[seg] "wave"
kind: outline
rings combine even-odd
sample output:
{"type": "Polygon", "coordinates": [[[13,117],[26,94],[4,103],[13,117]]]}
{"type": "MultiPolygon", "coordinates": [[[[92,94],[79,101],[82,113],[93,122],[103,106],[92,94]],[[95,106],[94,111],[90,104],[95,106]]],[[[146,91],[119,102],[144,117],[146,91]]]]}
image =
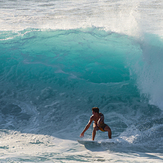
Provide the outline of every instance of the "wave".
{"type": "MultiPolygon", "coordinates": [[[[144,38],[139,39],[126,35],[104,30],[100,28],[88,28],[84,29],[62,30],[44,30],[28,29],[14,33],[4,31],[0,33],[0,58],[1,56],[0,65],[0,113],[1,118],[0,125],[1,129],[8,129],[19,130],[22,132],[49,134],[63,138],[67,138],[71,139],[72,135],[76,138],[79,136],[79,129],[82,129],[87,122],[91,113],[91,107],[98,106],[105,115],[105,121],[110,126],[113,131],[113,137],[123,138],[129,142],[140,142],[147,138],[147,133],[151,133],[151,143],[154,136],[159,140],[162,132],[162,98],[163,89],[161,84],[163,79],[162,68],[162,62],[163,42],[159,37],[147,34],[144,38]]],[[[88,138],[92,131],[88,131],[88,138]]],[[[107,136],[103,134],[102,138],[107,136]]],[[[159,141],[155,144],[158,145],[159,141]]]]}

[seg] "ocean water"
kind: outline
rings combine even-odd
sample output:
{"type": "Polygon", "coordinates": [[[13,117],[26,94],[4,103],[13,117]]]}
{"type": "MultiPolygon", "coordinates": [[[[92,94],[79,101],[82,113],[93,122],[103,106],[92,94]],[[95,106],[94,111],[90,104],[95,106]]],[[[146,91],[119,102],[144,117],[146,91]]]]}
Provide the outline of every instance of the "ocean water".
{"type": "Polygon", "coordinates": [[[133,0],[129,1],[125,0],[82,0],[78,1],[72,0],[1,0],[0,3],[0,162],[10,162],[14,163],[27,162],[61,163],[92,162],[133,162],[163,162],[163,61],[163,0],[133,0]],[[97,132],[95,144],[81,144],[76,140],[91,140],[92,130],[92,125],[86,132],[84,138],[78,137],[91,117],[91,107],[99,107],[105,118],[105,123],[109,125],[112,131],[112,138],[110,141],[105,132],[97,132]]]}

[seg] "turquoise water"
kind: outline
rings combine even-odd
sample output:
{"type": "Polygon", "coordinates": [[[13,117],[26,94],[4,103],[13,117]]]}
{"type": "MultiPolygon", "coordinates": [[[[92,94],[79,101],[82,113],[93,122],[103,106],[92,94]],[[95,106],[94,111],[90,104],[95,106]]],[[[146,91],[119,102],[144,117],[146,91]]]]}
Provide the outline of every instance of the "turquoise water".
{"type": "MultiPolygon", "coordinates": [[[[136,7],[128,3],[131,13],[129,18],[125,20],[126,13],[118,8],[118,12],[114,7],[118,5],[125,8],[124,2],[108,2],[102,1],[98,3],[92,1],[88,3],[80,2],[80,11],[77,8],[79,2],[67,1],[61,5],[61,1],[51,1],[43,2],[29,1],[29,7],[24,6],[25,1],[21,1],[19,5],[14,1],[1,2],[1,8],[4,16],[0,16],[0,20],[5,23],[0,29],[0,144],[1,162],[95,162],[162,162],[163,158],[162,155],[163,147],[162,143],[163,127],[163,104],[162,100],[163,94],[163,74],[162,70],[163,66],[163,42],[161,32],[162,31],[156,28],[157,19],[156,15],[161,11],[152,15],[156,18],[154,24],[150,22],[147,15],[140,19],[139,14],[145,12],[147,8],[141,8],[141,3],[136,7]],[[78,143],[79,136],[90,118],[92,107],[99,107],[105,118],[105,123],[109,125],[112,131],[112,140],[108,140],[107,133],[98,132],[95,139],[98,143],[94,145],[83,145],[78,143]],[[151,25],[149,29],[143,24],[140,32],[134,22],[140,23],[142,19],[151,25]],[[112,27],[115,22],[115,18],[121,21],[123,19],[127,23],[120,26],[112,27]],[[101,11],[104,15],[100,22],[100,17],[95,14],[99,12],[96,6],[101,6],[104,10],[101,11]],[[84,23],[85,18],[80,17],[82,11],[85,16],[90,16],[90,21],[84,23]],[[110,27],[107,23],[105,14],[112,13],[110,20],[110,27]],[[108,5],[113,11],[107,11],[104,5],[108,5]],[[51,25],[52,21],[56,22],[55,28],[51,25]],[[54,19],[51,14],[52,10],[55,14],[54,19]],[[14,10],[13,17],[9,13],[14,10]],[[44,20],[44,28],[41,21],[44,20]],[[136,33],[131,27],[135,27],[136,33]],[[19,6],[25,7],[20,10],[19,6]],[[86,13],[91,10],[92,8],[92,13],[86,13]],[[133,23],[132,15],[135,18],[133,23]],[[99,24],[95,22],[95,17],[99,24]],[[69,13],[69,17],[65,16],[69,13]],[[79,17],[81,21],[77,21],[79,17]],[[91,26],[88,22],[92,22],[91,26]]],[[[90,140],[92,133],[92,127],[85,134],[84,140],[90,140]]],[[[152,11],[160,5],[158,2],[154,9],[146,6],[152,11]]]]}
{"type": "MultiPolygon", "coordinates": [[[[121,143],[111,149],[109,145],[106,149],[122,151],[120,149],[127,152],[129,151],[162,152],[162,122],[163,124],[162,110],[155,106],[149,104],[150,96],[141,89],[145,81],[149,78],[148,73],[141,82],[140,75],[146,64],[141,57],[145,52],[142,50],[150,48],[161,50],[160,44],[144,46],[145,43],[126,35],[109,32],[94,28],[89,29],[63,30],[49,30],[43,31],[30,29],[15,33],[9,32],[1,32],[1,64],[0,82],[2,87],[0,91],[1,95],[1,133],[5,130],[15,130],[24,133],[39,134],[48,135],[64,139],[74,140],[79,139],[80,133],[86,124],[91,114],[91,107],[98,106],[105,115],[105,121],[111,127],[113,134],[113,138],[118,139],[115,141],[121,143]]],[[[96,140],[102,140],[107,139],[107,134],[98,133],[96,140]]],[[[91,130],[89,130],[85,137],[91,140],[91,130]]],[[[151,63],[155,64],[151,54],[151,63]]],[[[145,86],[149,86],[147,81],[145,86]]]]}

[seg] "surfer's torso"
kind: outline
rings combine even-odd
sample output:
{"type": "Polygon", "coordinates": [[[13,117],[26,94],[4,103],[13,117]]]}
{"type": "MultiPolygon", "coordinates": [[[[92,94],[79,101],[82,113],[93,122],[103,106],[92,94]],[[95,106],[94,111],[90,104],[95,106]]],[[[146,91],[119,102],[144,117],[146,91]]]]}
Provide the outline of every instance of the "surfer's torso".
{"type": "Polygon", "coordinates": [[[99,114],[95,116],[96,115],[92,115],[92,117],[90,118],[92,118],[94,122],[93,127],[94,127],[98,130],[101,129],[99,130],[104,131],[104,128],[107,126],[104,122],[104,115],[101,113],[99,113],[99,114]]]}

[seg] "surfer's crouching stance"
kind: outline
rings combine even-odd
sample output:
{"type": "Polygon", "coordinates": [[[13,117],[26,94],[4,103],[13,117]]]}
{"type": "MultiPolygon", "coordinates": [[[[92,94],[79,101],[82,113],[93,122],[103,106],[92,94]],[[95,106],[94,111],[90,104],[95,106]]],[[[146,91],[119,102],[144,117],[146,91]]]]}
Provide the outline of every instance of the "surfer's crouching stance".
{"type": "Polygon", "coordinates": [[[88,131],[88,129],[90,126],[92,122],[93,121],[94,121],[93,125],[92,140],[94,140],[96,133],[97,130],[106,131],[108,132],[108,136],[111,140],[111,133],[112,135],[110,127],[104,123],[104,115],[101,113],[99,113],[99,108],[97,107],[93,107],[92,109],[92,113],[93,115],[91,116],[89,121],[82,133],[81,132],[80,137],[84,137],[84,134],[87,129],[88,131]]]}

